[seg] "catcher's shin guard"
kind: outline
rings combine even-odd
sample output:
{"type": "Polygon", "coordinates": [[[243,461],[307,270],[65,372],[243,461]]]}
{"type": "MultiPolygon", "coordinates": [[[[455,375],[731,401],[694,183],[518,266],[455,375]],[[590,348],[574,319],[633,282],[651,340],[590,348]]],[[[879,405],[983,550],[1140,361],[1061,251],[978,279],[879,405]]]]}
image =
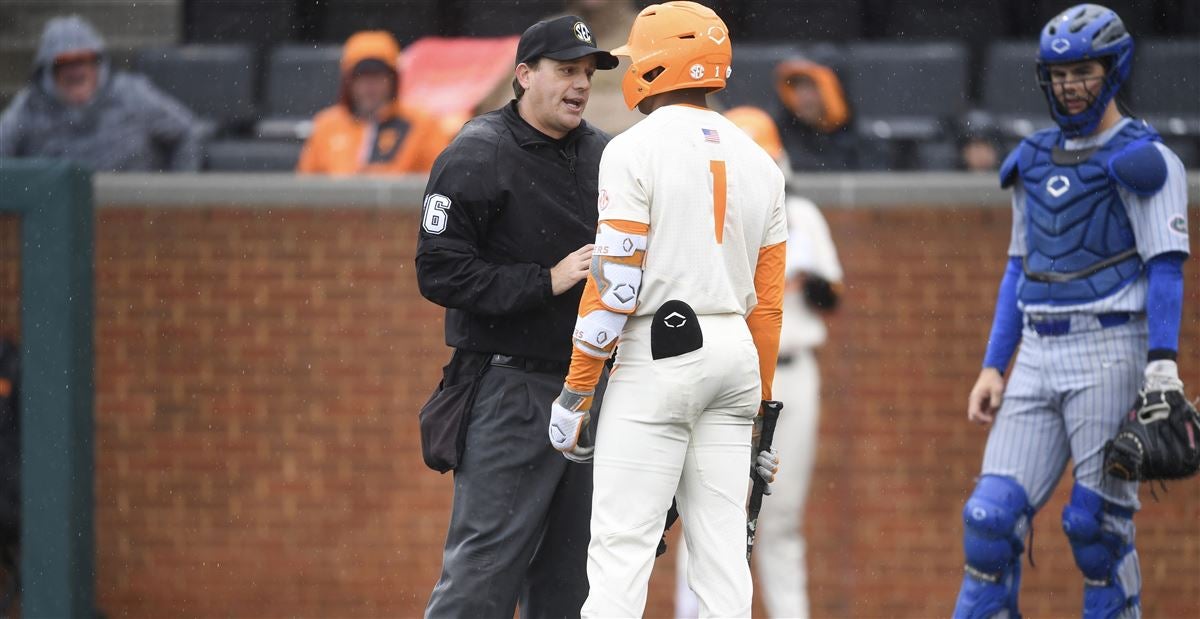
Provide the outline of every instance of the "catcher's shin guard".
{"type": "Polygon", "coordinates": [[[1023,536],[1033,512],[1023,488],[1011,478],[985,474],[980,478],[974,491],[963,509],[964,529],[965,572],[953,615],[954,619],[980,619],[998,616],[1019,617],[1018,600],[1020,581],[1020,557],[1024,549],[1023,536]]]}
{"type": "Polygon", "coordinates": [[[1129,609],[1133,611],[1125,616],[1140,616],[1139,596],[1141,580],[1137,555],[1133,545],[1133,511],[1109,502],[1093,491],[1077,483],[1073,487],[1070,503],[1063,509],[1063,527],[1071,546],[1076,563],[1085,578],[1083,619],[1113,619],[1129,609]]]}

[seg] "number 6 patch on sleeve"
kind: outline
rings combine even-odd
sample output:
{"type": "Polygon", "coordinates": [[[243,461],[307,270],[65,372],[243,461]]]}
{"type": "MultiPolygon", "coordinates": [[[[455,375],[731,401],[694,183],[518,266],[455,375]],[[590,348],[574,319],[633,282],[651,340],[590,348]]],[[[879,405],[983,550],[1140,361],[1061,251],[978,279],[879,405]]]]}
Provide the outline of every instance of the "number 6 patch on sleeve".
{"type": "Polygon", "coordinates": [[[451,200],[446,196],[439,194],[430,194],[425,197],[423,208],[422,227],[427,234],[438,235],[445,231],[448,217],[447,212],[451,205],[451,200]]]}

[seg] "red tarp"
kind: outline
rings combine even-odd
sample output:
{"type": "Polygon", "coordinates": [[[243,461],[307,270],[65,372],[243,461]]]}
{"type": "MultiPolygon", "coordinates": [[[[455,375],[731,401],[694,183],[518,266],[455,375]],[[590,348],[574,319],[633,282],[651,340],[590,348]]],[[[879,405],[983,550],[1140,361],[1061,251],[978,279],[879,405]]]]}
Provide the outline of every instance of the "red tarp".
{"type": "Polygon", "coordinates": [[[436,116],[468,116],[500,83],[510,81],[513,70],[515,53],[519,36],[499,38],[457,38],[427,37],[417,40],[403,51],[401,65],[402,76],[401,97],[406,107],[413,107],[436,116]]]}

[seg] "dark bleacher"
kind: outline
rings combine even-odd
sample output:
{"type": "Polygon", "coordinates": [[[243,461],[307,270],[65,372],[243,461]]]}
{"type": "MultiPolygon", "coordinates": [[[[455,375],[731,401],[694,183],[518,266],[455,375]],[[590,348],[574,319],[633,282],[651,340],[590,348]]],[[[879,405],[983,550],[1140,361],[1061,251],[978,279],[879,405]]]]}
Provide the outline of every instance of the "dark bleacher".
{"type": "Polygon", "coordinates": [[[261,48],[294,39],[301,31],[297,7],[298,3],[287,0],[264,1],[242,0],[191,0],[183,3],[184,11],[184,34],[186,42],[207,43],[226,43],[237,42],[251,44],[261,48]]]}
{"type": "Polygon", "coordinates": [[[442,3],[425,0],[342,0],[336,3],[325,3],[317,6],[321,12],[318,19],[319,40],[329,42],[342,42],[355,33],[365,29],[376,29],[390,31],[403,47],[422,37],[439,34],[441,30],[442,3]]]}
{"type": "Polygon", "coordinates": [[[1020,13],[1015,7],[1001,2],[974,0],[907,0],[903,2],[890,2],[880,3],[882,35],[887,38],[923,41],[942,39],[955,40],[965,43],[980,43],[996,37],[1015,35],[1020,13]]]}
{"type": "Polygon", "coordinates": [[[305,137],[304,126],[319,110],[336,103],[340,81],[339,63],[341,54],[341,45],[310,45],[283,45],[271,50],[265,72],[263,120],[259,124],[259,136],[271,138],[305,137]]]}
{"type": "Polygon", "coordinates": [[[1200,136],[1200,39],[1167,41],[1161,40],[1147,40],[1136,45],[1131,88],[1131,104],[1134,112],[1145,117],[1162,133],[1175,135],[1200,136]]]}
{"type": "Polygon", "coordinates": [[[967,95],[967,66],[965,50],[961,44],[947,42],[915,44],[890,43],[855,43],[847,47],[847,58],[841,72],[852,107],[857,116],[856,127],[861,135],[885,139],[927,139],[944,134],[944,124],[966,111],[967,95]]]}
{"type": "Polygon", "coordinates": [[[217,45],[187,45],[176,47],[158,47],[138,50],[135,59],[136,70],[146,75],[162,90],[184,103],[198,116],[213,124],[218,131],[228,131],[246,127],[257,118],[255,85],[258,70],[256,56],[250,46],[242,44],[217,45]]]}
{"type": "Polygon", "coordinates": [[[501,2],[477,2],[465,3],[460,13],[461,22],[455,32],[460,36],[494,37],[499,36],[519,35],[527,28],[538,21],[553,15],[563,13],[565,3],[560,0],[509,0],[501,2]]]}
{"type": "Polygon", "coordinates": [[[1037,128],[1051,125],[1048,110],[1048,104],[1037,82],[1036,71],[1038,44],[1034,41],[996,41],[989,47],[978,76],[982,83],[980,106],[996,129],[1007,136],[1025,136],[1037,128]]]}
{"type": "Polygon", "coordinates": [[[744,105],[751,105],[769,110],[773,108],[778,100],[774,82],[775,67],[781,60],[802,55],[800,46],[788,43],[770,44],[742,44],[736,48],[727,88],[716,95],[719,101],[728,108],[744,105]]]}
{"type": "MultiPolygon", "coordinates": [[[[732,79],[716,100],[725,107],[749,104],[771,110],[778,107],[773,71],[779,62],[799,55],[832,67],[842,79],[862,145],[862,169],[944,169],[957,166],[958,144],[964,135],[985,135],[1007,148],[1033,130],[1052,125],[1035,74],[1037,35],[1045,21],[1072,3],[1067,0],[905,0],[703,0],[726,18],[735,43],[732,79]]],[[[185,40],[197,44],[139,50],[133,65],[217,128],[221,139],[211,145],[207,164],[213,169],[291,170],[314,113],[336,101],[341,41],[363,29],[388,29],[405,47],[422,36],[489,36],[518,34],[535,21],[564,11],[566,3],[556,0],[344,0],[336,3],[311,0],[185,0],[183,15],[185,40]]],[[[1137,40],[1133,78],[1124,92],[1134,113],[1148,119],[1189,166],[1200,162],[1200,2],[1173,0],[1118,0],[1106,4],[1120,13],[1137,40]]]]}
{"type": "Polygon", "coordinates": [[[832,41],[845,41],[863,36],[863,13],[861,0],[813,0],[802,3],[786,0],[760,0],[732,4],[741,5],[733,7],[734,16],[729,25],[736,40],[772,41],[795,43],[806,43],[832,41]]]}
{"type": "Polygon", "coordinates": [[[733,70],[726,89],[715,96],[726,109],[742,105],[750,105],[769,110],[777,106],[778,99],[775,78],[775,68],[782,61],[795,58],[803,58],[838,69],[844,51],[834,44],[814,44],[806,45],[781,42],[777,43],[749,43],[737,45],[734,51],[733,70]]]}
{"type": "Polygon", "coordinates": [[[215,172],[287,172],[295,169],[302,146],[300,142],[292,140],[228,139],[213,142],[207,145],[205,168],[215,172]]]}

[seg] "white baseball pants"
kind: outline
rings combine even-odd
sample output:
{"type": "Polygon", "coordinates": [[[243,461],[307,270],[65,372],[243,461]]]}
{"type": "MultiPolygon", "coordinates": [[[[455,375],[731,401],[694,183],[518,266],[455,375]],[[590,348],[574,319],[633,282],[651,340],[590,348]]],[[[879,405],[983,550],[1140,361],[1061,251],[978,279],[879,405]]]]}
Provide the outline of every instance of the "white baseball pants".
{"type": "Polygon", "coordinates": [[[750,464],[752,421],[757,412],[761,395],[757,353],[743,317],[733,314],[698,316],[705,344],[698,350],[675,357],[653,360],[650,353],[651,317],[632,317],[622,335],[616,367],[610,378],[597,431],[591,533],[587,567],[590,591],[582,610],[582,617],[639,617],[644,612],[648,582],[667,512],[675,496],[692,558],[688,567],[688,581],[699,598],[701,616],[750,617],[752,598],[751,574],[745,559],[746,496],[750,464]]]}

